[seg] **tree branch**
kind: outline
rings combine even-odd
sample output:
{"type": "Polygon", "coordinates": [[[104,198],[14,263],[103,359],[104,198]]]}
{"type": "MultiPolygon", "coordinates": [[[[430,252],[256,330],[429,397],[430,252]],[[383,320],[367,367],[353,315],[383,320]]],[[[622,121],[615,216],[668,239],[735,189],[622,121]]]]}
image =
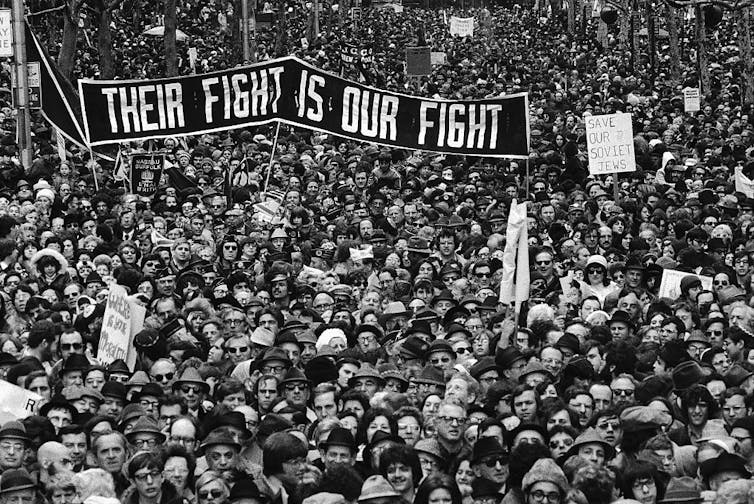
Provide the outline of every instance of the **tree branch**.
{"type": "Polygon", "coordinates": [[[53,12],[61,10],[66,9],[67,6],[68,5],[64,4],[57,7],[52,8],[44,10],[38,12],[30,13],[26,14],[27,17],[44,15],[53,12]]]}

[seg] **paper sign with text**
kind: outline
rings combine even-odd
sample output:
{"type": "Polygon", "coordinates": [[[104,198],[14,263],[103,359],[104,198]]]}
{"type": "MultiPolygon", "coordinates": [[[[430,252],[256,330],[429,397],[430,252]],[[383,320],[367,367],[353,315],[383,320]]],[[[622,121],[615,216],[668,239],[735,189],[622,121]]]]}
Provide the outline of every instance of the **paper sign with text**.
{"type": "Polygon", "coordinates": [[[0,424],[4,423],[11,420],[19,420],[37,413],[43,399],[40,395],[5,381],[0,380],[0,396],[2,400],[0,407],[0,424]]]}
{"type": "Polygon", "coordinates": [[[701,107],[701,99],[700,92],[699,88],[689,88],[691,87],[683,89],[684,95],[684,112],[696,112],[700,111],[701,107]]]}
{"type": "MultiPolygon", "coordinates": [[[[658,295],[660,297],[666,297],[673,300],[677,299],[682,295],[680,285],[683,278],[694,274],[692,273],[664,268],[658,295]]],[[[703,289],[708,290],[712,290],[713,281],[712,277],[700,275],[696,275],[701,281],[703,289]]]]}
{"type": "Polygon", "coordinates": [[[11,15],[11,9],[0,9],[0,57],[13,57],[13,31],[11,15]]]}
{"type": "Polygon", "coordinates": [[[110,285],[107,303],[103,319],[97,357],[102,364],[108,364],[117,359],[123,359],[128,365],[130,369],[134,369],[136,353],[132,343],[133,336],[142,329],[146,310],[128,297],[126,290],[121,285],[110,285]]]}
{"type": "Polygon", "coordinates": [[[423,46],[425,47],[410,47],[406,48],[406,71],[407,75],[413,75],[417,76],[424,75],[429,75],[431,72],[431,52],[429,47],[423,46]]]}
{"type": "Polygon", "coordinates": [[[589,174],[598,175],[621,172],[631,172],[636,171],[636,164],[634,152],[632,121],[632,114],[620,113],[612,114],[588,116],[584,118],[586,126],[587,145],[589,164],[589,174]]]}
{"type": "Polygon", "coordinates": [[[472,38],[474,30],[474,18],[461,18],[453,16],[450,19],[450,35],[464,37],[468,36],[472,38]]]}

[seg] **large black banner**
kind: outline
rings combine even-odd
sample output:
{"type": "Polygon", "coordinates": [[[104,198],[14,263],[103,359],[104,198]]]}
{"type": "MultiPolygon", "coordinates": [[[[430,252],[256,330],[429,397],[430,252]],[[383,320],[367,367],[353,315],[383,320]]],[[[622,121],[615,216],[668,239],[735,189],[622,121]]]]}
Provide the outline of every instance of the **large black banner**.
{"type": "Polygon", "coordinates": [[[395,147],[480,156],[528,158],[528,101],[526,93],[491,99],[467,101],[446,101],[414,97],[382,90],[349,81],[317,69],[291,56],[253,65],[203,75],[144,81],[79,81],[79,91],[87,140],[93,145],[211,132],[276,121],[326,131],[343,137],[395,147]]]}

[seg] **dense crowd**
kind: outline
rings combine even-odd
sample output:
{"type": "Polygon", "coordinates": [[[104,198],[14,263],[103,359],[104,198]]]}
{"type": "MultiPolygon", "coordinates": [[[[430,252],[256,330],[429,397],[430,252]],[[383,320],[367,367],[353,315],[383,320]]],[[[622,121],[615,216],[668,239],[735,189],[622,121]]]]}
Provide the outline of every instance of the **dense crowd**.
{"type": "MultiPolygon", "coordinates": [[[[334,74],[359,75],[340,64],[344,44],[373,49],[361,72],[378,87],[425,96],[468,100],[527,91],[530,100],[531,152],[528,160],[462,157],[389,149],[306,130],[269,126],[128,145],[123,155],[144,150],[165,153],[181,177],[165,177],[152,197],[131,193],[136,181],[114,179],[115,166],[70,143],[63,154],[43,120],[35,119],[33,165],[20,166],[10,103],[4,101],[0,147],[0,378],[41,397],[30,416],[11,419],[7,397],[0,405],[0,504],[340,504],[469,504],[754,503],[754,190],[754,118],[743,92],[735,22],[727,18],[710,33],[711,89],[705,90],[700,111],[686,114],[681,90],[698,82],[692,20],[682,26],[681,76],[671,76],[668,41],[659,42],[659,73],[654,77],[645,54],[638,54],[635,69],[614,26],[604,46],[595,38],[596,19],[581,33],[567,33],[565,15],[536,13],[530,5],[473,9],[364,9],[356,22],[325,6],[320,35],[311,34],[309,5],[291,4],[284,26],[279,15],[271,28],[259,26],[254,52],[258,61],[290,53],[334,74]],[[632,113],[638,171],[614,177],[589,175],[584,116],[619,111],[632,113]],[[513,200],[527,202],[531,285],[528,300],[518,307],[499,303],[509,209],[513,200]],[[134,336],[135,365],[98,356],[108,293],[116,283],[147,311],[143,326],[134,336]],[[425,44],[448,58],[423,79],[405,77],[405,47],[425,44]],[[474,38],[452,38],[446,22],[453,15],[477,17],[474,38]],[[660,296],[664,270],[683,272],[673,298],[660,296]]],[[[179,2],[178,26],[189,38],[179,45],[180,73],[213,71],[235,65],[232,6],[225,2],[179,2]],[[189,46],[198,49],[195,69],[190,65],[189,46]]],[[[158,21],[162,2],[125,1],[112,12],[112,46],[118,78],[157,78],[164,73],[162,39],[141,35],[158,21]]],[[[96,15],[84,8],[74,73],[78,78],[99,76],[96,15]]],[[[29,17],[54,57],[61,42],[60,12],[29,17]]]]}

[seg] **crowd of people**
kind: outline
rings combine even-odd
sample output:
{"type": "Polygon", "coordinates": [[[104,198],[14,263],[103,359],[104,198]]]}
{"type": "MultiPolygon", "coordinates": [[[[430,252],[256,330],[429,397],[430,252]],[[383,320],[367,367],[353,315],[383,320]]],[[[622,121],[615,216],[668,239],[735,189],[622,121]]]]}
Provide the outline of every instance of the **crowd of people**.
{"type": "MultiPolygon", "coordinates": [[[[296,128],[265,126],[127,146],[165,154],[181,177],[164,177],[154,195],[133,194],[136,181],[114,179],[114,165],[71,143],[63,153],[40,117],[35,118],[33,166],[20,166],[12,105],[3,102],[0,152],[0,378],[39,397],[29,417],[11,417],[12,405],[0,401],[0,504],[408,504],[754,503],[754,194],[746,182],[754,177],[754,119],[736,56],[737,25],[727,18],[710,32],[711,89],[704,90],[701,111],[685,113],[681,90],[699,81],[690,20],[682,27],[681,76],[670,75],[668,44],[658,44],[659,74],[654,77],[645,54],[632,60],[611,27],[606,46],[595,37],[596,20],[582,33],[567,33],[564,14],[515,5],[462,9],[363,9],[355,19],[324,10],[321,34],[311,34],[309,5],[290,4],[284,25],[277,14],[271,27],[258,26],[254,55],[259,61],[290,53],[333,73],[355,74],[340,61],[344,44],[373,50],[362,68],[376,87],[445,99],[475,99],[521,92],[529,93],[531,152],[528,160],[464,157],[386,148],[296,128]],[[616,176],[589,175],[584,116],[616,112],[632,113],[637,171],[616,176]],[[529,299],[519,306],[499,303],[509,209],[513,201],[527,202],[530,273],[529,299]],[[147,313],[133,340],[134,359],[106,361],[99,351],[108,296],[116,283],[147,313]],[[425,44],[448,58],[423,79],[409,79],[404,72],[405,47],[425,44]],[[478,19],[474,38],[450,37],[447,21],[454,14],[478,19]],[[681,272],[678,286],[663,286],[664,270],[681,272]]],[[[178,26],[189,38],[178,47],[182,75],[235,66],[232,2],[179,2],[178,26]],[[196,66],[190,64],[189,47],[198,49],[196,66]]],[[[162,39],[141,35],[157,21],[163,3],[126,1],[112,11],[112,46],[119,79],[150,79],[163,75],[162,39]]],[[[98,77],[97,24],[92,10],[83,9],[75,77],[98,77]]],[[[29,19],[54,57],[61,44],[60,12],[53,10],[29,19]]]]}

